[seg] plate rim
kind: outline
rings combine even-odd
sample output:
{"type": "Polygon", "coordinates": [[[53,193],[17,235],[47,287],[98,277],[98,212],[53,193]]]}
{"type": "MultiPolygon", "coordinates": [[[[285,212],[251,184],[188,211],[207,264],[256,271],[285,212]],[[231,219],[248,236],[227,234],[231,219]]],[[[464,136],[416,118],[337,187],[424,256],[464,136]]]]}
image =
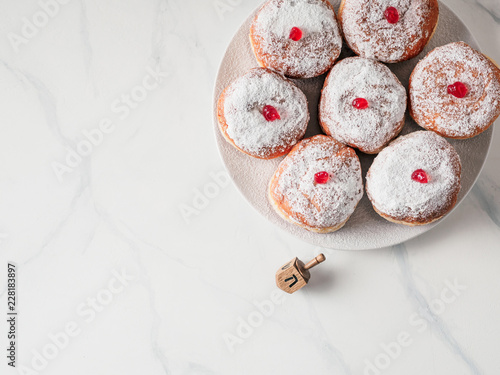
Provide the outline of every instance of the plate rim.
{"type": "MultiPolygon", "coordinates": [[[[257,12],[265,2],[258,5],[243,21],[233,34],[219,62],[216,76],[213,84],[212,105],[212,116],[214,135],[217,147],[217,151],[230,178],[232,183],[236,188],[246,203],[268,222],[269,222],[275,227],[298,240],[309,244],[315,246],[336,251],[363,251],[376,250],[399,245],[405,243],[429,232],[436,228],[454,212],[459,207],[472,191],[482,173],[491,151],[491,147],[495,130],[495,125],[498,119],[485,131],[490,131],[490,136],[487,143],[487,149],[484,157],[477,169],[477,173],[467,192],[465,192],[462,198],[444,217],[433,223],[429,224],[428,228],[422,232],[416,233],[401,241],[392,242],[385,245],[378,245],[368,248],[341,248],[325,247],[299,237],[267,218],[247,197],[235,180],[234,173],[228,166],[222,152],[221,142],[227,142],[220,138],[220,126],[218,121],[217,108],[219,98],[218,87],[222,72],[222,65],[229,54],[229,48],[236,36],[240,33],[242,28],[257,12]]],[[[478,51],[482,53],[482,47],[466,23],[453,10],[453,9],[439,0],[439,8],[441,14],[441,8],[445,8],[455,16],[473,39],[478,47],[478,51]]],[[[366,187],[364,186],[364,194],[366,194],[366,187]]],[[[343,44],[346,43],[343,36],[343,44]]],[[[323,234],[316,234],[320,236],[323,234]]]]}

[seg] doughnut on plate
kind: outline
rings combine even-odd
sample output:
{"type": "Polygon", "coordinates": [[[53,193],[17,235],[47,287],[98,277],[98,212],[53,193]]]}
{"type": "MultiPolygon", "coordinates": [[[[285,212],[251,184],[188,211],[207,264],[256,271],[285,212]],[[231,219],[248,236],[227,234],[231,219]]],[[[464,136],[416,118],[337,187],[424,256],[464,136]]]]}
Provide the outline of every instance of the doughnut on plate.
{"type": "MultiPolygon", "coordinates": [[[[290,234],[306,242],[322,247],[343,250],[361,250],[379,248],[399,244],[427,232],[445,219],[427,225],[416,227],[409,227],[392,223],[380,217],[374,210],[365,194],[351,218],[341,230],[327,234],[313,233],[285,221],[274,211],[268,200],[267,191],[269,182],[283,157],[271,160],[261,160],[253,158],[238,151],[223,138],[217,122],[217,101],[223,90],[235,79],[250,69],[258,66],[249,41],[249,32],[250,24],[257,10],[242,24],[232,40],[221,63],[215,85],[213,101],[213,124],[219,151],[229,173],[235,184],[250,204],[268,220],[290,234]]],[[[480,51],[477,41],[462,21],[444,4],[440,2],[440,19],[435,35],[421,54],[415,58],[401,63],[387,65],[407,88],[411,72],[416,65],[432,48],[456,41],[463,41],[480,51]]],[[[494,125],[475,138],[465,140],[448,139],[460,155],[462,163],[462,186],[455,209],[472,188],[479,175],[488,153],[492,137],[494,125]]],[[[299,79],[293,80],[305,93],[308,99],[311,117],[305,137],[322,134],[317,117],[320,94],[325,79],[324,75],[316,78],[304,80],[299,79]]],[[[402,134],[423,130],[407,115],[402,134]]],[[[375,156],[358,153],[362,165],[364,178],[375,156]]],[[[341,58],[353,55],[346,49],[345,44],[341,58]]],[[[331,1],[337,11],[341,0],[331,1]]]]}

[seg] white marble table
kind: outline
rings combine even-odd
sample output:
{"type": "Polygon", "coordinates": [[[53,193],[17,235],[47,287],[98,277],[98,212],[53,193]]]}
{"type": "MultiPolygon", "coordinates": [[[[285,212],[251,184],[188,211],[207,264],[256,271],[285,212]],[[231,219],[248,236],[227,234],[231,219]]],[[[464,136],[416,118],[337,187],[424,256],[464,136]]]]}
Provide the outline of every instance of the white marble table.
{"type": "MultiPolygon", "coordinates": [[[[500,133],[497,129],[488,161],[474,190],[442,224],[421,237],[394,248],[362,252],[322,250],[296,240],[261,218],[227,180],[217,151],[211,123],[212,85],[223,53],[234,32],[261,0],[74,0],[0,1],[0,128],[0,346],[4,355],[7,347],[7,262],[17,263],[17,317],[16,370],[8,366],[5,354],[0,361],[0,374],[110,375],[115,374],[392,374],[419,375],[500,374],[500,133]],[[274,285],[274,270],[293,256],[309,257],[324,251],[328,261],[316,270],[308,288],[286,297],[274,285]]],[[[473,32],[486,54],[500,62],[500,6],[498,0],[446,0],[473,32]]]]}

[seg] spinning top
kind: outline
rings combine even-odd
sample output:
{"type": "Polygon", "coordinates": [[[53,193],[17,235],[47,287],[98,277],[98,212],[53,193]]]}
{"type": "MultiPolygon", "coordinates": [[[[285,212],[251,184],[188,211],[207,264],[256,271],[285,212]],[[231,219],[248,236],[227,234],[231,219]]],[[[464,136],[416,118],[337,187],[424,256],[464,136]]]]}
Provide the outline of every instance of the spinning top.
{"type": "Polygon", "coordinates": [[[295,258],[284,265],[276,272],[276,283],[279,288],[288,293],[291,294],[305,286],[308,282],[310,278],[310,274],[309,270],[325,260],[325,255],[321,254],[315,258],[306,264],[305,264],[297,258],[295,258]]]}

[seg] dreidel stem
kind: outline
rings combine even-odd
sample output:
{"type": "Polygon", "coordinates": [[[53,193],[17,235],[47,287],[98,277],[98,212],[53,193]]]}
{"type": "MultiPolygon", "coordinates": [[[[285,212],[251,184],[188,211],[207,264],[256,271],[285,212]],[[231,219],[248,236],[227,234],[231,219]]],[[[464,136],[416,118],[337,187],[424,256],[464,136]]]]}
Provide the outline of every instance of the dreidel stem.
{"type": "Polygon", "coordinates": [[[320,254],[306,264],[304,267],[305,270],[308,270],[312,268],[325,261],[326,259],[324,255],[325,254],[320,254]]]}

